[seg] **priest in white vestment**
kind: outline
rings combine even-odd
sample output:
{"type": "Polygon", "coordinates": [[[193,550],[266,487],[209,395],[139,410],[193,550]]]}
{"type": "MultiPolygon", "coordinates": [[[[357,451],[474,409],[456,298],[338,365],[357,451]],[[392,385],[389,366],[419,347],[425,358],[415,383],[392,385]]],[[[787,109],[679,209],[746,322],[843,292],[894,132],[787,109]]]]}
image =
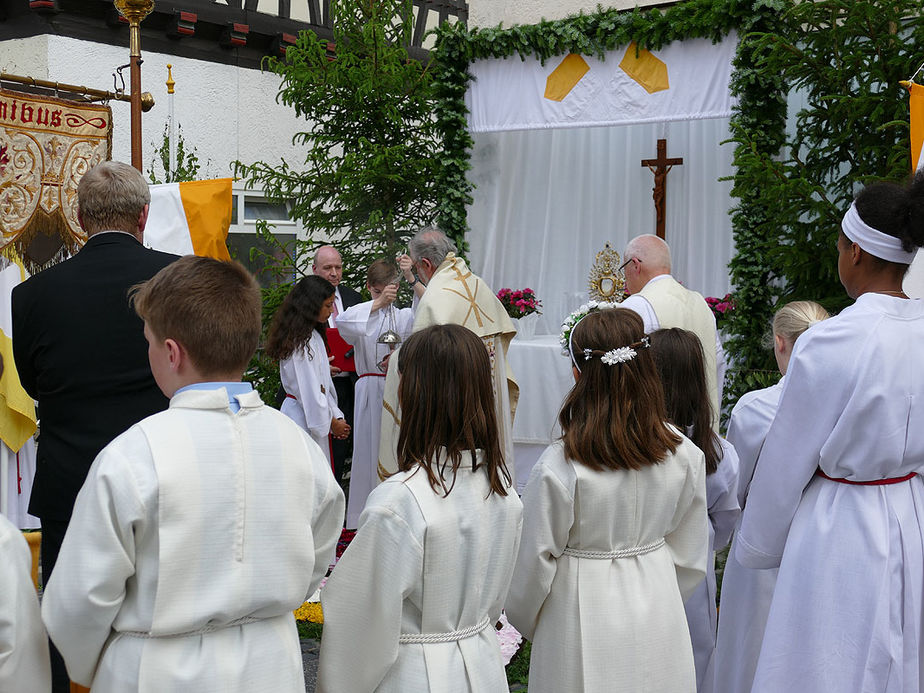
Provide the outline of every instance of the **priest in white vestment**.
{"type": "Polygon", "coordinates": [[[895,184],[878,184],[864,188],[844,217],[837,245],[839,278],[855,304],[803,334],[795,345],[777,413],[761,451],[736,544],[736,557],[745,568],[780,568],[752,688],[753,693],[873,691],[910,693],[922,689],[924,666],[924,462],[924,370],[921,366],[921,346],[924,342],[924,300],[908,298],[901,290],[902,276],[924,240],[924,176],[909,190],[895,184]]]}
{"type": "Polygon", "coordinates": [[[41,619],[36,591],[31,579],[31,552],[20,530],[5,517],[0,514],[0,692],[49,693],[51,689],[51,675],[48,642],[41,619]]]}
{"type": "Polygon", "coordinates": [[[630,294],[620,305],[633,310],[641,316],[648,334],[660,328],[678,327],[694,332],[703,346],[707,383],[713,415],[714,429],[718,429],[726,362],[724,351],[717,333],[714,315],[702,295],[686,288],[671,276],[671,255],[667,243],[655,235],[646,234],[634,238],[626,245],[624,270],[627,290],[630,294]]]}
{"type": "MultiPolygon", "coordinates": [[[[466,327],[482,339],[491,361],[497,419],[502,449],[512,476],[514,469],[513,419],[519,394],[519,389],[507,359],[509,345],[516,332],[506,311],[490,287],[479,277],[473,274],[464,261],[455,255],[454,244],[440,231],[430,226],[419,231],[409,243],[409,252],[421,280],[427,287],[417,306],[413,328],[414,332],[435,324],[457,324],[466,327]]],[[[383,478],[397,470],[396,446],[401,417],[397,396],[398,385],[397,358],[391,358],[386,379],[379,451],[379,477],[383,478]]]]}

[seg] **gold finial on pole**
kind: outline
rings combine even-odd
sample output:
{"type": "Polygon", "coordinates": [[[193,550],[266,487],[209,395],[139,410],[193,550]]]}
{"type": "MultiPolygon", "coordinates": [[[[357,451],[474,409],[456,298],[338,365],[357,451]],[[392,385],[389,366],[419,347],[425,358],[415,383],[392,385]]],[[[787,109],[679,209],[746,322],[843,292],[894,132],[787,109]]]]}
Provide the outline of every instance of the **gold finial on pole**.
{"type": "Polygon", "coordinates": [[[129,21],[130,29],[131,101],[131,150],[132,164],[137,170],[142,171],[141,104],[141,37],[140,24],[154,9],[154,0],[113,0],[115,7],[123,17],[129,21]]]}
{"type": "Polygon", "coordinates": [[[175,82],[172,77],[172,64],[168,63],[166,66],[168,70],[168,77],[166,82],[167,92],[169,94],[174,94],[175,90],[175,82]]]}

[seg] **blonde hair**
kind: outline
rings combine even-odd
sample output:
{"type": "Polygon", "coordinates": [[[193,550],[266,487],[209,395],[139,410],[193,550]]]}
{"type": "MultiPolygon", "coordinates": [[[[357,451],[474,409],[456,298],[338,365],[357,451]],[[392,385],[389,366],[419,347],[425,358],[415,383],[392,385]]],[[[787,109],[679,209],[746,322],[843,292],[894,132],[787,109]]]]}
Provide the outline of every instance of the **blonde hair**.
{"type": "Polygon", "coordinates": [[[830,317],[829,313],[820,305],[813,301],[794,301],[784,306],[777,311],[773,319],[772,327],[773,335],[782,337],[793,344],[809,327],[830,317]]]}
{"type": "Polygon", "coordinates": [[[150,194],[148,186],[140,172],[130,165],[117,161],[105,161],[90,169],[81,179],[78,185],[78,207],[83,225],[88,234],[109,230],[120,230],[134,233],[137,229],[140,214],[144,207],[150,203],[150,194]]]}

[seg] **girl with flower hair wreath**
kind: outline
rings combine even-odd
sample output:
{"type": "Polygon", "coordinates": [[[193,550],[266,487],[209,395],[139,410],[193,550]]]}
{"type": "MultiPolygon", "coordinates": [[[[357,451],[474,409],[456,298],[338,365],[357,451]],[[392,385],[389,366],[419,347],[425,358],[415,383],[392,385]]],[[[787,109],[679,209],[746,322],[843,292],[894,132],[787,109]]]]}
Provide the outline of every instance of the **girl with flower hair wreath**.
{"type": "Polygon", "coordinates": [[[634,311],[619,308],[594,311],[576,323],[569,337],[575,383],[559,415],[563,438],[550,446],[535,465],[524,493],[524,527],[512,586],[506,607],[509,621],[532,642],[529,687],[531,692],[645,690],[687,693],[696,690],[694,663],[683,603],[705,575],[707,544],[704,454],[669,423],[660,384],[641,319],[634,311]]]}

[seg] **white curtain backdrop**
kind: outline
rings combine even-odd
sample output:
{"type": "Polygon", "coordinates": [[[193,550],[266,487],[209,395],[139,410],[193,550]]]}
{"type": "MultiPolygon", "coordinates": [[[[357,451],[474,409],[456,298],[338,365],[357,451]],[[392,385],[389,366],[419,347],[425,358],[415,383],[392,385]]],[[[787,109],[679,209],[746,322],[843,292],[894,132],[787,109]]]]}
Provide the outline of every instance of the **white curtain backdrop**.
{"type": "Polygon", "coordinates": [[[653,174],[639,162],[656,157],[656,139],[667,139],[667,157],[683,157],[684,165],[673,167],[666,179],[666,239],[672,250],[674,276],[686,286],[708,296],[724,296],[730,289],[727,265],[734,252],[729,214],[731,182],[717,179],[732,175],[733,144],[719,144],[729,136],[727,117],[683,122],[655,123],[609,127],[475,133],[469,177],[476,187],[468,214],[471,267],[496,291],[502,287],[535,289],[544,306],[536,334],[557,334],[562,318],[587,299],[588,276],[596,254],[608,243],[622,255],[627,241],[638,234],[654,232],[653,174]]]}

